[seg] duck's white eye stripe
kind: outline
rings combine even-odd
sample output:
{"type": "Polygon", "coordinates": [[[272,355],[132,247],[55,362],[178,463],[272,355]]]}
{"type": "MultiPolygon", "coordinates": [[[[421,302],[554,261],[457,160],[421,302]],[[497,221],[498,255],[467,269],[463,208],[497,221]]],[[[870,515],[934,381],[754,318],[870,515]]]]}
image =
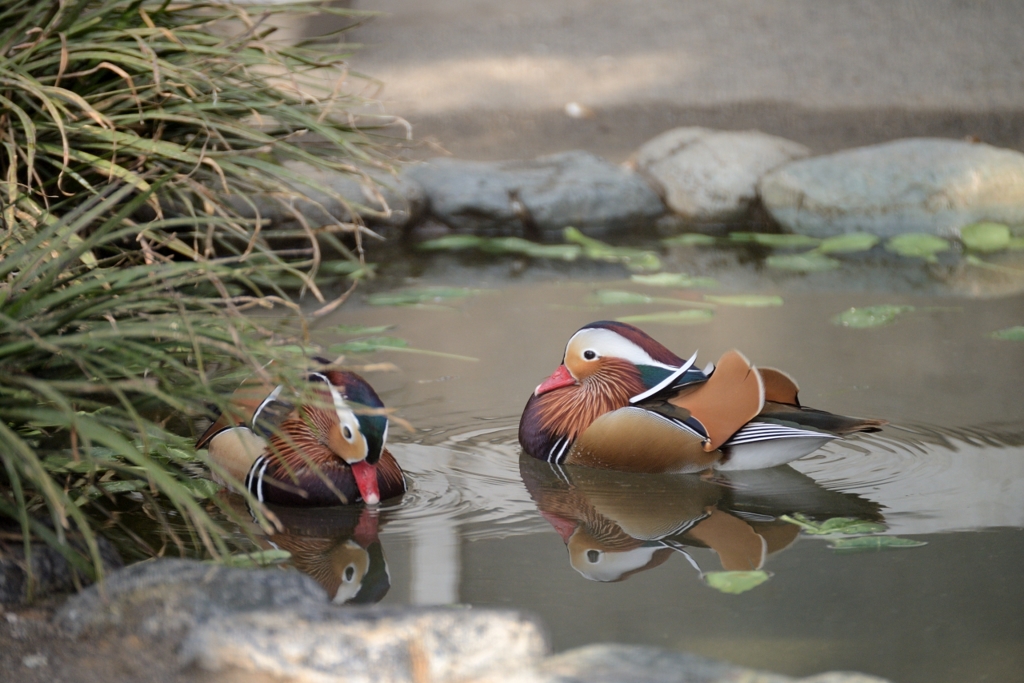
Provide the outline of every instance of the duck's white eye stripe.
{"type": "Polygon", "coordinates": [[[283,385],[278,385],[261,403],[252,416],[251,423],[254,427],[257,423],[260,415],[266,406],[277,399],[283,389],[283,385]]]}
{"type": "Polygon", "coordinates": [[[310,375],[319,378],[326,384],[331,396],[339,421],[344,420],[343,415],[351,413],[341,394],[325,375],[315,372],[310,375]]]}
{"type": "Polygon", "coordinates": [[[592,350],[602,357],[614,357],[623,359],[638,365],[648,365],[671,370],[676,370],[675,366],[665,364],[657,361],[639,346],[617,333],[603,328],[587,328],[577,332],[570,339],[566,347],[566,354],[573,347],[584,357],[586,350],[592,350]]]}

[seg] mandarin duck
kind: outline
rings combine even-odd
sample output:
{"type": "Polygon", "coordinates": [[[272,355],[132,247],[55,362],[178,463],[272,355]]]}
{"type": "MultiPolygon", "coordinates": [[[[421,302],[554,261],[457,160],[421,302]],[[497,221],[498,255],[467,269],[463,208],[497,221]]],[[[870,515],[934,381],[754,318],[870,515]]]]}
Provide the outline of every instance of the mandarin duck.
{"type": "Polygon", "coordinates": [[[878,431],[885,421],[847,417],[800,406],[796,381],[780,370],[753,367],[739,351],[730,351],[702,370],[695,367],[696,354],[685,361],[636,327],[621,322],[601,321],[584,326],[569,339],[560,367],[537,387],[526,405],[519,426],[519,440],[526,454],[550,462],[650,473],[756,469],[778,466],[806,455],[831,440],[851,433],[878,431]]]}
{"type": "Polygon", "coordinates": [[[636,573],[654,568],[676,553],[696,564],[685,548],[694,547],[712,549],[724,571],[749,571],[763,568],[768,556],[791,545],[801,528],[780,518],[785,514],[800,513],[814,520],[845,516],[873,521],[882,519],[876,504],[850,494],[829,491],[789,467],[723,474],[715,480],[660,474],[627,473],[584,467],[562,467],[525,456],[520,459],[520,471],[525,485],[541,514],[560,535],[568,550],[571,567],[587,579],[604,582],[621,581],[636,573]]]}
{"type": "Polygon", "coordinates": [[[230,398],[231,409],[220,415],[198,440],[196,449],[208,449],[210,459],[261,502],[281,505],[308,506],[330,506],[363,502],[371,506],[406,491],[404,476],[397,462],[385,446],[388,428],[388,419],[380,398],[363,378],[352,372],[324,368],[307,374],[307,400],[294,403],[282,397],[286,388],[253,381],[243,384],[230,398]]]}

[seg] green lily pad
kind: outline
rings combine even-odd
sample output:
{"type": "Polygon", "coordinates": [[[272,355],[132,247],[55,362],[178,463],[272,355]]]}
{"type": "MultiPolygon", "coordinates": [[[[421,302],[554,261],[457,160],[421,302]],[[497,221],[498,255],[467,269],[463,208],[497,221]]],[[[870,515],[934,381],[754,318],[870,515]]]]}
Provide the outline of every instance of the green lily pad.
{"type": "Polygon", "coordinates": [[[661,269],[661,262],[657,255],[652,252],[628,247],[616,247],[587,236],[574,227],[570,226],[564,229],[564,237],[567,242],[577,244],[582,247],[584,256],[591,259],[610,262],[623,263],[627,268],[637,271],[655,271],[661,269]]]}
{"type": "Polygon", "coordinates": [[[887,250],[902,256],[922,258],[930,262],[936,262],[936,254],[951,249],[948,241],[935,235],[920,233],[908,233],[891,238],[884,246],[887,250]]]}
{"type": "Polygon", "coordinates": [[[427,303],[437,303],[449,300],[468,297],[477,294],[479,290],[463,288],[443,287],[428,287],[418,289],[395,292],[385,292],[373,294],[366,298],[369,305],[382,306],[403,306],[427,303]]]}
{"type": "Polygon", "coordinates": [[[706,277],[696,277],[688,275],[684,273],[673,273],[663,272],[658,274],[647,275],[633,274],[630,279],[634,282],[644,285],[666,287],[687,288],[712,288],[717,286],[717,281],[712,278],[706,277]]]}
{"type": "Polygon", "coordinates": [[[1024,341],[1024,326],[1015,326],[994,332],[992,332],[989,336],[994,339],[1009,341],[1024,341]]]}
{"type": "Polygon", "coordinates": [[[346,335],[373,335],[382,333],[394,327],[393,325],[373,326],[345,325],[339,325],[334,328],[338,333],[346,335]]]}
{"type": "Polygon", "coordinates": [[[704,298],[706,302],[729,306],[756,307],[781,306],[784,302],[782,298],[774,295],[705,295],[704,298]]]}
{"type": "Polygon", "coordinates": [[[875,246],[880,240],[877,236],[867,233],[849,233],[828,238],[822,241],[816,250],[824,254],[841,253],[851,253],[869,250],[875,246]]]}
{"type": "Polygon", "coordinates": [[[704,581],[710,586],[723,593],[732,594],[740,594],[750,590],[767,581],[770,577],[768,572],[761,570],[752,571],[716,571],[704,573],[704,581]]]}
{"type": "Polygon", "coordinates": [[[696,246],[710,246],[716,244],[716,238],[710,235],[695,233],[685,233],[661,240],[662,244],[669,246],[681,246],[685,247],[696,246]]]}
{"type": "Polygon", "coordinates": [[[441,250],[448,250],[453,251],[479,247],[486,239],[476,235],[462,234],[451,234],[419,243],[416,247],[417,249],[430,251],[441,250]]]}
{"type": "Polygon", "coordinates": [[[839,326],[857,328],[868,328],[891,324],[899,314],[915,310],[913,306],[903,305],[879,305],[866,307],[853,307],[833,317],[832,323],[839,326]]]}
{"type": "Polygon", "coordinates": [[[862,537],[837,539],[832,540],[829,547],[838,551],[853,552],[860,552],[876,550],[907,548],[925,546],[927,542],[891,536],[860,536],[862,537]]]}
{"type": "Polygon", "coordinates": [[[789,248],[793,249],[817,246],[821,240],[807,235],[795,234],[759,233],[749,232],[734,232],[729,235],[729,241],[743,243],[754,243],[772,248],[789,248]]]}
{"type": "Polygon", "coordinates": [[[972,251],[987,252],[999,251],[1007,248],[1010,244],[1011,236],[1009,227],[1003,224],[991,222],[980,222],[964,226],[961,230],[961,239],[964,245],[972,251]]]}
{"type": "Polygon", "coordinates": [[[841,517],[833,518],[820,522],[816,522],[799,513],[792,515],[783,515],[778,519],[800,526],[805,533],[812,535],[852,534],[869,534],[882,532],[887,528],[884,524],[851,518],[841,517]]]}
{"type": "Polygon", "coordinates": [[[618,321],[632,324],[659,323],[680,325],[699,324],[708,322],[714,317],[714,311],[706,309],[690,309],[685,310],[628,316],[617,318],[618,321]]]}
{"type": "Polygon", "coordinates": [[[803,273],[827,271],[838,268],[841,264],[836,260],[816,251],[810,251],[805,253],[780,255],[771,255],[766,258],[766,265],[770,268],[803,273]]]}
{"type": "Polygon", "coordinates": [[[502,238],[492,238],[482,242],[479,248],[488,253],[514,253],[539,258],[549,258],[570,261],[576,260],[583,252],[581,246],[574,244],[542,244],[516,237],[504,237],[502,238]]]}

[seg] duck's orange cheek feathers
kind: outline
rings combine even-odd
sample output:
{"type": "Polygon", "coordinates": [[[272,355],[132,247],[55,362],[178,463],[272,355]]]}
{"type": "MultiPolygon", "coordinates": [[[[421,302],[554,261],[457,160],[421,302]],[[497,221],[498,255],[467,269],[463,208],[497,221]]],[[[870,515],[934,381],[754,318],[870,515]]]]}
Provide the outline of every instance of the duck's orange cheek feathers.
{"type": "Polygon", "coordinates": [[[534,394],[538,396],[558,388],[575,384],[576,380],[569,371],[566,365],[562,364],[556,369],[552,375],[536,387],[534,394]]]}

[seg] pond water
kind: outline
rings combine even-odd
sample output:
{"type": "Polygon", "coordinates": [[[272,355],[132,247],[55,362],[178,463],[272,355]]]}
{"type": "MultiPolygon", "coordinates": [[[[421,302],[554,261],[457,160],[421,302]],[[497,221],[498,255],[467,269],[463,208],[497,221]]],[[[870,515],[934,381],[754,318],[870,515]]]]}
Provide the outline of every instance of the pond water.
{"type": "Polygon", "coordinates": [[[955,287],[891,287],[862,276],[854,286],[814,286],[807,278],[725,277],[717,290],[676,290],[638,285],[619,266],[549,269],[529,278],[509,277],[509,263],[467,264],[446,255],[404,271],[417,277],[386,283],[389,290],[426,286],[473,287],[471,295],[403,306],[371,305],[364,290],[318,327],[314,338],[327,346],[358,338],[350,326],[394,326],[380,334],[401,338],[412,348],[451,355],[385,350],[347,356],[413,430],[392,426],[389,445],[409,476],[410,492],[378,513],[297,511],[283,519],[294,530],[274,540],[342,600],[391,604],[462,604],[523,609],[543,619],[555,651],[609,640],[677,649],[797,676],[838,669],[856,670],[900,681],[1021,680],[1024,654],[1024,343],[992,339],[991,332],[1024,323],[1024,296],[958,297],[955,287]],[[838,441],[788,466],[708,477],[612,474],[521,459],[516,430],[521,411],[534,387],[558,366],[568,336],[587,322],[679,309],[669,302],[599,305],[595,291],[627,291],[652,297],[701,299],[706,293],[779,295],[781,306],[719,305],[699,324],[637,323],[684,358],[699,349],[699,367],[736,347],[756,364],[785,369],[800,383],[803,404],[843,414],[887,419],[884,431],[838,441]],[[846,535],[814,535],[788,520],[799,516],[816,523],[843,516],[866,524],[857,535],[925,542],[919,545],[850,551],[830,547],[846,535]],[[889,325],[860,329],[836,325],[832,318],[849,308],[882,304],[909,306],[889,325]],[[760,568],[768,580],[737,595],[713,587],[716,571],[760,568]]]}

